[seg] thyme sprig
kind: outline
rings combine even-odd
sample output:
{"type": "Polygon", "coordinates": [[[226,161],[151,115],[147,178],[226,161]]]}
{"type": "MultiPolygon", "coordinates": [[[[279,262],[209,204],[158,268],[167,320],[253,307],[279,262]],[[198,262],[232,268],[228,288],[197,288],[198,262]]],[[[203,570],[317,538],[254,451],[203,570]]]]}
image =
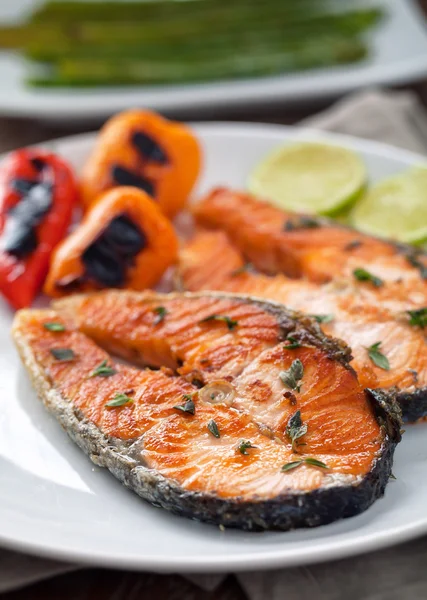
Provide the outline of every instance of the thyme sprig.
{"type": "Polygon", "coordinates": [[[228,316],[224,316],[215,314],[213,314],[206,317],[199,322],[203,323],[211,321],[215,321],[224,322],[227,326],[229,330],[233,330],[238,324],[238,321],[232,319],[228,316]]]}
{"type": "Polygon", "coordinates": [[[326,464],[319,460],[311,457],[307,457],[302,459],[290,462],[282,466],[281,471],[286,472],[290,471],[304,464],[324,469],[328,469],[329,468],[326,464]]]}
{"type": "Polygon", "coordinates": [[[289,369],[281,371],[279,374],[279,376],[284,385],[293,390],[300,392],[301,387],[301,383],[300,383],[304,373],[304,368],[303,364],[300,359],[295,359],[292,363],[289,369]]]}
{"type": "Polygon", "coordinates": [[[306,434],[308,430],[307,424],[304,424],[301,417],[301,411],[297,410],[290,418],[286,427],[285,432],[289,438],[292,444],[292,449],[297,452],[296,447],[301,444],[297,441],[306,434]]]}
{"type": "Polygon", "coordinates": [[[375,365],[384,370],[390,370],[390,366],[388,358],[380,351],[381,342],[378,342],[365,349],[368,351],[368,355],[371,360],[375,365]]]}

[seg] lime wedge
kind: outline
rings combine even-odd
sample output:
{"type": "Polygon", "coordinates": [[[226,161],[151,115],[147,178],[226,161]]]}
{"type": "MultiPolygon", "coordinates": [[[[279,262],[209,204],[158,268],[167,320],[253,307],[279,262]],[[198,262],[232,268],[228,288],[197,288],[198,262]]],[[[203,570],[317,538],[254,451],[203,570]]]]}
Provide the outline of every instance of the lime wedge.
{"type": "Polygon", "coordinates": [[[299,143],[277,149],[270,154],[255,168],[250,177],[248,187],[250,192],[267,200],[279,208],[303,213],[333,215],[357,199],[366,186],[366,172],[364,164],[358,156],[350,150],[336,146],[313,143],[299,143]]]}
{"type": "Polygon", "coordinates": [[[419,243],[427,241],[427,168],[417,168],[385,180],[372,187],[353,209],[350,215],[350,221],[353,226],[360,230],[375,236],[392,238],[405,243],[419,243]]]}

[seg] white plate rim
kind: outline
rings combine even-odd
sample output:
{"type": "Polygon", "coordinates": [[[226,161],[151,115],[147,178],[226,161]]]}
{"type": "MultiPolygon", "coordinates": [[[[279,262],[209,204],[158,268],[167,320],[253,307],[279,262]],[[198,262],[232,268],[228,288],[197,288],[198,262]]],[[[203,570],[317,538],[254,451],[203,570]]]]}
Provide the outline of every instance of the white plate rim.
{"type": "MultiPolygon", "coordinates": [[[[136,558],[130,554],[98,551],[96,557],[84,550],[69,550],[57,544],[14,540],[0,533],[0,547],[52,559],[94,566],[128,569],[137,571],[146,570],[157,572],[206,573],[275,569],[280,567],[284,568],[324,562],[367,553],[393,546],[419,537],[427,533],[427,519],[407,525],[390,528],[375,537],[368,535],[350,543],[328,539],[328,547],[319,555],[319,550],[301,549],[289,556],[288,549],[282,552],[276,548],[270,552],[264,550],[254,553],[215,558],[195,555],[191,558],[190,565],[188,557],[163,558],[159,555],[141,555],[136,558]]],[[[277,124],[269,124],[221,121],[209,123],[199,122],[190,123],[197,133],[222,134],[225,129],[237,136],[253,135],[254,130],[264,135],[269,134],[275,139],[280,132],[293,133],[295,140],[316,140],[380,154],[385,157],[396,158],[414,165],[426,163],[427,159],[420,154],[375,141],[360,139],[348,135],[331,133],[312,128],[293,127],[277,124]]],[[[85,143],[94,139],[96,132],[91,132],[53,139],[32,146],[51,148],[58,145],[85,143]]]]}
{"type": "MultiPolygon", "coordinates": [[[[66,117],[76,120],[83,119],[100,119],[120,110],[142,105],[159,110],[183,114],[189,111],[201,111],[210,110],[223,111],[240,106],[257,106],[284,102],[293,103],[298,100],[324,99],[339,96],[362,87],[385,85],[401,85],[415,81],[427,75],[427,53],[421,52],[384,64],[377,62],[374,55],[372,61],[357,63],[347,69],[325,68],[260,78],[249,78],[238,80],[220,80],[212,82],[163,86],[143,86],[87,88],[74,95],[71,88],[50,91],[37,90],[28,92],[25,88],[14,89],[12,94],[0,94],[0,115],[5,116],[30,116],[51,121],[57,121],[66,117]]],[[[424,31],[427,45],[427,28],[422,10],[416,0],[381,0],[389,9],[392,16],[399,11],[411,26],[424,31]]]]}

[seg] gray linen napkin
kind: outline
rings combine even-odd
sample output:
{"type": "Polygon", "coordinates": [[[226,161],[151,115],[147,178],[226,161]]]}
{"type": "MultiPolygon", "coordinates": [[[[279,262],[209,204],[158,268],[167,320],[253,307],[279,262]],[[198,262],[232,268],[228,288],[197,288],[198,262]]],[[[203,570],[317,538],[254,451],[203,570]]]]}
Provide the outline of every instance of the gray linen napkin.
{"type": "MultiPolygon", "coordinates": [[[[287,569],[269,572],[256,572],[237,574],[237,578],[251,600],[302,600],[314,598],[318,600],[338,600],[344,597],[349,600],[425,600],[427,596],[427,537],[392,549],[349,559],[306,567],[287,569]]],[[[331,108],[304,121],[301,125],[381,141],[422,153],[427,153],[427,112],[412,92],[386,92],[372,90],[359,93],[340,101],[331,108]]],[[[37,558],[0,549],[0,593],[21,587],[39,580],[82,567],[37,558]]],[[[188,575],[189,579],[206,590],[212,590],[223,580],[224,575],[188,575]]]]}

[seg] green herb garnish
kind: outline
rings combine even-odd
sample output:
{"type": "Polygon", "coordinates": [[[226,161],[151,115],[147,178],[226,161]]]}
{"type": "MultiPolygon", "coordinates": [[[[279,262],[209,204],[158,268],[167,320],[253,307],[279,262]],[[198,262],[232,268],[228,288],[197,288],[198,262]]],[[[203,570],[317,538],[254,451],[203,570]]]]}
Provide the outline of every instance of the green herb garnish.
{"type": "Polygon", "coordinates": [[[295,359],[292,363],[289,369],[280,372],[279,376],[281,380],[285,385],[291,389],[299,392],[301,387],[300,382],[302,378],[304,373],[304,369],[303,364],[300,359],[295,359]]]}
{"type": "Polygon", "coordinates": [[[320,222],[316,219],[312,217],[308,216],[297,216],[287,220],[284,224],[283,229],[285,231],[291,231],[299,229],[311,229],[320,227],[320,222]]]}
{"type": "Polygon", "coordinates": [[[167,310],[164,306],[158,306],[153,309],[153,311],[156,315],[153,322],[156,325],[160,323],[164,320],[166,315],[168,311],[167,310]]]}
{"type": "Polygon", "coordinates": [[[193,415],[195,414],[195,405],[192,398],[192,395],[188,394],[184,394],[182,399],[186,401],[181,405],[177,405],[173,407],[175,409],[180,411],[184,413],[187,413],[193,415]]]}
{"type": "Polygon", "coordinates": [[[313,315],[308,315],[312,318],[318,323],[329,323],[333,321],[334,317],[334,315],[330,314],[311,314],[313,315]]]}
{"type": "Polygon", "coordinates": [[[422,328],[427,327],[427,307],[415,310],[409,310],[405,312],[410,316],[409,324],[413,326],[418,326],[422,328]]]}
{"type": "Polygon", "coordinates": [[[76,356],[73,350],[68,348],[53,348],[55,349],[50,349],[50,352],[55,359],[61,362],[69,362],[73,361],[76,357],[76,356]]]}
{"type": "Polygon", "coordinates": [[[390,366],[389,362],[387,358],[380,350],[381,342],[378,342],[365,349],[368,351],[368,355],[371,360],[375,365],[384,370],[390,370],[390,366]]]}
{"type": "Polygon", "coordinates": [[[90,375],[90,377],[100,376],[103,377],[109,377],[117,373],[116,369],[112,367],[107,365],[107,360],[103,360],[100,364],[90,375]]]}
{"type": "Polygon", "coordinates": [[[249,454],[246,449],[253,449],[258,448],[252,444],[250,440],[241,440],[237,448],[240,453],[244,455],[249,455],[249,454]]]}
{"type": "Polygon", "coordinates": [[[370,282],[376,287],[380,287],[384,284],[383,280],[376,276],[372,274],[368,271],[363,268],[356,268],[353,272],[354,277],[359,281],[366,281],[370,282]]]}
{"type": "Polygon", "coordinates": [[[410,265],[418,269],[422,278],[427,280],[427,265],[423,264],[418,258],[416,253],[412,253],[414,254],[408,254],[407,253],[406,258],[410,265]]]}
{"type": "Polygon", "coordinates": [[[233,330],[238,324],[238,320],[232,320],[230,317],[213,314],[201,320],[200,322],[203,323],[211,321],[220,321],[225,322],[229,330],[233,330]]]}
{"type": "Polygon", "coordinates": [[[246,263],[239,267],[233,271],[229,274],[233,277],[240,275],[247,272],[251,272],[254,271],[254,267],[253,267],[252,263],[246,263]]]}
{"type": "Polygon", "coordinates": [[[290,418],[286,427],[285,431],[286,435],[290,438],[292,444],[292,448],[295,452],[298,445],[297,440],[304,436],[307,432],[308,428],[306,424],[303,423],[301,416],[301,411],[297,410],[290,418]]]}
{"type": "Polygon", "coordinates": [[[294,349],[299,348],[302,346],[300,342],[295,338],[292,336],[288,335],[286,339],[287,343],[288,342],[290,343],[285,344],[285,348],[290,349],[294,349]]]}
{"type": "Polygon", "coordinates": [[[115,397],[104,405],[107,407],[119,407],[133,402],[132,398],[130,398],[127,394],[123,393],[119,393],[114,396],[115,397]]]}
{"type": "Polygon", "coordinates": [[[350,251],[359,247],[362,245],[362,241],[361,241],[357,239],[353,240],[345,245],[344,250],[346,251],[350,251]]]}
{"type": "Polygon", "coordinates": [[[43,324],[43,327],[47,330],[53,332],[64,332],[66,328],[65,327],[62,323],[56,322],[47,322],[43,324]]]}
{"type": "Polygon", "coordinates": [[[282,472],[286,472],[294,469],[298,467],[303,464],[305,464],[325,469],[330,468],[324,463],[314,458],[308,457],[303,459],[295,461],[286,464],[281,468],[282,472]]]}
{"type": "Polygon", "coordinates": [[[207,427],[211,434],[216,438],[220,438],[220,433],[217,425],[215,421],[213,419],[208,422],[207,427]]]}

